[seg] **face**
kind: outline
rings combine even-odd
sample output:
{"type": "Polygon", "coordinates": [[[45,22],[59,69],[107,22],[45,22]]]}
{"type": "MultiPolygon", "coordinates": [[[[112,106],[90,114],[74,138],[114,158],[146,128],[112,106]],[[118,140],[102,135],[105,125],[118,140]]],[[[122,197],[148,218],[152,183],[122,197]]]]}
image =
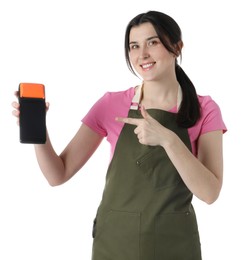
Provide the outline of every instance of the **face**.
{"type": "Polygon", "coordinates": [[[136,71],[142,78],[144,80],[150,81],[154,81],[164,79],[169,76],[170,73],[174,73],[175,69],[175,58],[174,54],[169,52],[160,41],[156,32],[154,28],[151,23],[144,23],[140,25],[132,28],[130,32],[129,42],[130,50],[129,55],[131,64],[136,71]]]}

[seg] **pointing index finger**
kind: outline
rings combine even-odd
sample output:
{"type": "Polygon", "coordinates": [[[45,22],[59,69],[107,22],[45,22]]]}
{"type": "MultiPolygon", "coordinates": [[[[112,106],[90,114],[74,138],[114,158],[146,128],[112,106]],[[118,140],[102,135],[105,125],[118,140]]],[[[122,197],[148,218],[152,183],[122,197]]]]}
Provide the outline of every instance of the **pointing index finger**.
{"type": "Polygon", "coordinates": [[[132,125],[138,126],[141,120],[142,119],[134,118],[130,118],[116,117],[116,121],[132,125]]]}

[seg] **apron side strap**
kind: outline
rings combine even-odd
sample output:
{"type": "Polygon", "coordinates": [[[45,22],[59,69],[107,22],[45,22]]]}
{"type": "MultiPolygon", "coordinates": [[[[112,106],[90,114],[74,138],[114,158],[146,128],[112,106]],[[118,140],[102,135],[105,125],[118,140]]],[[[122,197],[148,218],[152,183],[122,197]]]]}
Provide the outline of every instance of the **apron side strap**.
{"type": "Polygon", "coordinates": [[[131,104],[130,109],[134,110],[138,110],[141,99],[142,93],[142,85],[139,85],[133,98],[131,104]]]}

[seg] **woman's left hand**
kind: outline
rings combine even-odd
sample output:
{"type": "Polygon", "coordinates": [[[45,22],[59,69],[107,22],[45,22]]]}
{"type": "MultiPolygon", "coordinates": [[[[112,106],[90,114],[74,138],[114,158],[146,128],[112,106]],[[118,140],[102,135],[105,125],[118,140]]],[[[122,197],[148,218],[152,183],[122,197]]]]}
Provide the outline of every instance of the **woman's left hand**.
{"type": "Polygon", "coordinates": [[[166,140],[169,135],[172,131],[166,128],[162,125],[149,114],[143,106],[142,105],[141,112],[143,118],[126,118],[118,117],[117,116],[116,121],[121,122],[128,124],[135,125],[136,127],[134,131],[134,132],[137,136],[140,143],[146,145],[154,146],[159,145],[164,146],[166,140]]]}

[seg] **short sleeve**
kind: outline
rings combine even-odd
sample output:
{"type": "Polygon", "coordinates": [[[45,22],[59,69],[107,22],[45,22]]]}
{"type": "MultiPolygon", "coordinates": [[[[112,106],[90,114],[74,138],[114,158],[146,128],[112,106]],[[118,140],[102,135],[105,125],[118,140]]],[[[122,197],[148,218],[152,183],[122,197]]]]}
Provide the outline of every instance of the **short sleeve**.
{"type": "Polygon", "coordinates": [[[107,132],[105,127],[104,124],[104,116],[107,112],[107,106],[106,104],[108,96],[108,93],[105,93],[91,108],[85,116],[81,121],[86,125],[92,129],[94,131],[100,135],[104,137],[107,136],[107,132]]]}
{"type": "Polygon", "coordinates": [[[216,102],[209,96],[201,96],[199,95],[198,97],[201,109],[201,116],[200,118],[194,126],[188,129],[188,131],[192,146],[192,151],[195,156],[197,153],[197,143],[199,136],[212,131],[222,130],[224,134],[227,130],[226,126],[223,120],[220,108],[216,102]]]}
{"type": "Polygon", "coordinates": [[[216,102],[209,96],[205,96],[205,97],[200,98],[202,116],[201,117],[201,128],[200,135],[211,131],[222,130],[224,134],[227,130],[227,129],[222,117],[222,114],[220,108],[216,102]]]}
{"type": "Polygon", "coordinates": [[[115,121],[116,116],[127,117],[132,98],[134,95],[134,86],[124,91],[110,92],[106,92],[91,108],[86,115],[81,121],[94,131],[102,136],[107,138],[109,142],[115,143],[123,125],[123,124],[115,121]]]}

